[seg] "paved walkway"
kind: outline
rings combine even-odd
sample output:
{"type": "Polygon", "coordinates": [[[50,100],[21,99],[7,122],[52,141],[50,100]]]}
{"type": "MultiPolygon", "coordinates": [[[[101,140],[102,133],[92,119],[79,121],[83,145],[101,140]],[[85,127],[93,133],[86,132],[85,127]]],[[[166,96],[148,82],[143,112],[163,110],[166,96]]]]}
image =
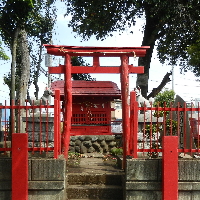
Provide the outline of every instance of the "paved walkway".
{"type": "Polygon", "coordinates": [[[79,163],[72,165],[67,166],[67,169],[69,173],[85,173],[96,174],[100,174],[105,173],[103,174],[114,173],[121,173],[125,172],[120,168],[119,164],[117,164],[117,160],[112,157],[106,156],[101,155],[103,154],[86,154],[88,155],[84,155],[84,157],[80,158],[79,163]]]}

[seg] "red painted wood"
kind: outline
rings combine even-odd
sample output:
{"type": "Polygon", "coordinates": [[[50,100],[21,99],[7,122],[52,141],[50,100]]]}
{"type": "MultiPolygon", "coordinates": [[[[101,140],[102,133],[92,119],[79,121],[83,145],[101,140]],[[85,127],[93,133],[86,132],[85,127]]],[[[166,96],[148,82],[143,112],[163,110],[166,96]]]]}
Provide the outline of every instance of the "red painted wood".
{"type": "Polygon", "coordinates": [[[131,155],[135,158],[139,157],[137,155],[137,145],[138,137],[137,139],[138,131],[138,102],[136,100],[136,96],[135,91],[131,91],[130,94],[130,143],[129,141],[130,147],[129,146],[130,150],[130,153],[129,151],[130,155],[131,155]]]}
{"type": "Polygon", "coordinates": [[[54,158],[57,159],[59,154],[59,131],[58,133],[59,129],[58,127],[60,126],[59,123],[60,123],[58,117],[60,114],[58,109],[59,103],[57,99],[54,99],[54,158]]]}
{"type": "Polygon", "coordinates": [[[58,122],[58,128],[57,126],[58,133],[58,137],[57,135],[58,139],[58,153],[60,156],[61,152],[61,126],[60,122],[61,124],[61,119],[59,118],[61,118],[60,114],[61,112],[60,97],[60,89],[55,89],[55,97],[54,97],[58,102],[58,106],[57,110],[58,114],[57,118],[58,122]]]}
{"type": "MultiPolygon", "coordinates": [[[[129,107],[128,100],[129,73],[144,73],[144,67],[134,67],[128,64],[129,57],[141,57],[145,56],[146,52],[149,47],[89,47],[71,46],[49,45],[43,45],[47,48],[47,53],[55,55],[65,56],[66,59],[72,56],[84,56],[93,57],[93,67],[73,66],[65,63],[65,66],[60,65],[59,67],[55,67],[49,68],[49,73],[64,73],[65,77],[65,81],[64,88],[60,87],[61,91],[64,95],[64,107],[65,111],[72,108],[68,105],[69,101],[68,102],[67,98],[71,98],[71,94],[67,94],[69,88],[69,76],[71,76],[71,73],[120,73],[121,75],[122,96],[123,102],[122,100],[123,112],[123,126],[124,138],[123,136],[124,144],[124,164],[125,162],[125,157],[129,150],[126,141],[127,139],[129,142],[130,132],[129,107]],[[99,57],[121,57],[121,67],[99,67],[100,65],[99,61],[99,57]],[[69,67],[70,70],[65,68],[69,67]]],[[[77,96],[83,96],[84,98],[92,93],[98,96],[100,93],[105,99],[105,90],[109,91],[109,95],[107,92],[107,96],[114,96],[111,89],[102,88],[98,89],[93,87],[88,90],[86,88],[82,89],[78,87],[74,93],[77,96]]],[[[66,133],[67,123],[69,123],[69,114],[64,113],[64,137],[66,137],[66,133]]],[[[91,110],[88,110],[90,115],[94,118],[92,115],[91,110]]],[[[64,139],[65,143],[65,149],[67,146],[66,139],[64,139]]],[[[68,111],[71,113],[71,110],[68,111]]],[[[119,94],[114,95],[116,96],[119,94]]]]}
{"type": "MultiPolygon", "coordinates": [[[[99,67],[100,66],[99,57],[95,56],[93,58],[93,67],[99,67]]],[[[73,73],[73,72],[72,71],[72,73],[73,73]]]]}
{"type": "Polygon", "coordinates": [[[28,200],[28,138],[27,133],[13,133],[12,136],[12,200],[28,200]]]}
{"type": "MultiPolygon", "coordinates": [[[[85,95],[96,96],[94,95],[101,96],[112,96],[114,100],[114,98],[120,98],[121,96],[121,92],[118,87],[116,83],[109,81],[72,81],[72,92],[73,96],[79,95],[83,96],[85,95]]],[[[64,94],[64,81],[60,80],[61,81],[56,81],[51,84],[51,90],[53,91],[56,89],[54,88],[59,88],[61,96],[65,95],[64,94]]]]}
{"type": "Polygon", "coordinates": [[[164,136],[163,139],[163,158],[162,163],[163,173],[162,172],[163,179],[162,177],[163,183],[162,192],[163,200],[178,200],[178,136],[164,136]]]}
{"type": "Polygon", "coordinates": [[[65,70],[66,70],[64,75],[65,77],[65,83],[64,87],[65,91],[64,96],[65,103],[64,101],[65,108],[64,113],[64,119],[63,144],[63,150],[64,156],[67,160],[68,156],[68,151],[70,138],[71,126],[72,108],[72,88],[71,71],[71,58],[67,53],[65,56],[65,66],[66,64],[65,70]]]}
{"type": "Polygon", "coordinates": [[[146,50],[150,48],[149,46],[137,47],[87,47],[73,46],[53,45],[49,45],[45,44],[44,46],[46,47],[48,55],[49,54],[60,56],[65,56],[65,54],[67,54],[71,56],[88,56],[93,57],[93,56],[112,57],[120,57],[124,55],[142,57],[144,57],[146,53],[146,50]],[[95,52],[95,56],[94,54],[95,52]]]}
{"type": "Polygon", "coordinates": [[[121,83],[122,93],[121,91],[122,99],[122,116],[123,124],[122,122],[123,130],[123,166],[125,169],[126,156],[128,153],[128,145],[127,141],[129,141],[130,131],[130,127],[129,110],[129,103],[128,99],[129,93],[129,81],[128,64],[128,56],[125,55],[121,57],[121,83]]]}
{"type": "MultiPolygon", "coordinates": [[[[104,67],[98,67],[92,66],[94,67],[82,66],[72,66],[72,74],[75,73],[120,73],[120,67],[118,66],[110,67],[112,66],[104,67]]],[[[49,67],[49,73],[52,74],[63,74],[64,72],[64,65],[60,65],[57,67],[49,67]]],[[[129,73],[144,73],[144,67],[142,66],[135,67],[131,65],[129,65],[129,73]]]]}
{"type": "MultiPolygon", "coordinates": [[[[76,135],[86,135],[86,132],[89,136],[91,134],[93,135],[98,133],[101,134],[111,134],[111,111],[114,111],[110,106],[110,101],[121,98],[121,93],[116,83],[109,81],[72,81],[72,92],[73,98],[72,111],[73,109],[72,116],[72,125],[71,134],[76,135]],[[88,114],[91,115],[92,116],[88,116],[88,114]]],[[[57,81],[52,83],[51,89],[53,92],[55,87],[61,89],[61,99],[64,95],[64,81],[57,81]]]]}

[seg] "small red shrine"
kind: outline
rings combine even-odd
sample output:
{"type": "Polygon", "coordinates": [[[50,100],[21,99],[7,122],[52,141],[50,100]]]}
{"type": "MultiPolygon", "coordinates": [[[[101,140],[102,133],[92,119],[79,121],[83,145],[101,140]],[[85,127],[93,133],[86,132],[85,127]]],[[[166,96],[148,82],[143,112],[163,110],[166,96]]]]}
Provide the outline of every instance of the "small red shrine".
{"type": "Polygon", "coordinates": [[[60,65],[56,67],[48,67],[49,74],[64,74],[64,108],[63,115],[64,119],[63,123],[62,144],[62,150],[66,159],[68,156],[68,152],[71,132],[72,126],[71,122],[72,120],[72,83],[71,74],[78,73],[119,73],[121,82],[121,97],[122,101],[123,137],[124,159],[125,163],[125,156],[128,150],[130,130],[129,106],[128,102],[129,88],[129,73],[144,73],[144,66],[138,66],[136,67],[130,64],[129,63],[129,57],[144,57],[149,46],[135,47],[90,47],[76,46],[56,45],[52,45],[44,44],[48,54],[59,56],[64,56],[65,61],[64,65],[60,65]],[[71,59],[72,55],[73,56],[93,57],[93,61],[92,66],[72,66],[71,59]],[[121,61],[119,66],[101,66],[100,59],[102,57],[119,57],[121,61]]]}
{"type": "MultiPolygon", "coordinates": [[[[109,81],[82,81],[72,81],[72,114],[71,125],[72,123],[71,131],[71,135],[82,135],[111,134],[111,111],[114,110],[111,106],[111,102],[115,99],[121,99],[121,92],[118,87],[116,83],[109,81]]],[[[64,81],[60,80],[61,81],[56,81],[51,84],[51,90],[60,89],[61,99],[63,102],[64,98],[64,81]]]]}

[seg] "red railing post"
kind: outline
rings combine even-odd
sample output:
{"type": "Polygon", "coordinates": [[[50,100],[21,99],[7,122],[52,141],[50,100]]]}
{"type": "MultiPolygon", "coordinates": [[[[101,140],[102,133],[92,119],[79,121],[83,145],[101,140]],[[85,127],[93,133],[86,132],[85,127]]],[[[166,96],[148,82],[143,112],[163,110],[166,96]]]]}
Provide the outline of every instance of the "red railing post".
{"type": "Polygon", "coordinates": [[[163,200],[178,200],[178,136],[163,136],[163,151],[162,170],[162,181],[163,185],[162,188],[162,192],[163,200]]]}
{"type": "Polygon", "coordinates": [[[58,112],[58,100],[56,99],[54,99],[54,158],[57,159],[58,157],[59,146],[58,142],[59,144],[58,128],[59,124],[58,117],[59,113],[58,112]]]}
{"type": "Polygon", "coordinates": [[[130,94],[130,130],[131,128],[130,133],[130,142],[129,140],[130,145],[129,146],[130,150],[130,154],[135,158],[137,158],[137,145],[138,137],[137,139],[138,135],[138,102],[136,100],[136,96],[135,91],[131,91],[130,94]]]}
{"type": "Polygon", "coordinates": [[[55,89],[55,98],[53,98],[57,100],[57,107],[56,111],[57,110],[56,112],[58,113],[57,115],[58,125],[57,130],[58,136],[57,134],[58,140],[58,155],[62,154],[61,153],[61,127],[60,129],[61,125],[61,122],[60,117],[61,113],[60,100],[60,89],[55,89]]]}
{"type": "Polygon", "coordinates": [[[28,200],[28,138],[27,133],[13,133],[12,136],[12,200],[28,200]]]}

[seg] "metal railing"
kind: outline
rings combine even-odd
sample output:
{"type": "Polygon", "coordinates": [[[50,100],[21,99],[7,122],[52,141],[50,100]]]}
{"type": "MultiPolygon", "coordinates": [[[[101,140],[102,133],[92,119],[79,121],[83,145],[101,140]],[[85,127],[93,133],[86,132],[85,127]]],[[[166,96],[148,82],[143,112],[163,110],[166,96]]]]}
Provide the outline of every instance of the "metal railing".
{"type": "Polygon", "coordinates": [[[0,105],[0,110],[2,111],[1,130],[0,152],[6,154],[10,153],[12,150],[12,134],[17,133],[27,133],[28,139],[27,151],[33,154],[36,152],[42,153],[43,152],[53,152],[55,158],[57,158],[60,153],[61,155],[61,143],[60,120],[60,101],[57,95],[54,100],[54,105],[48,105],[43,105],[41,100],[40,104],[35,104],[29,105],[26,101],[26,105],[21,106],[19,102],[16,106],[13,101],[11,105],[7,105],[5,100],[5,105],[0,105]],[[10,119],[13,118],[13,120],[10,119]]]}
{"type": "Polygon", "coordinates": [[[200,142],[200,107],[197,108],[187,107],[187,104],[182,102],[177,102],[169,107],[139,107],[133,92],[132,96],[130,108],[130,124],[131,128],[130,135],[127,135],[127,150],[126,154],[135,157],[133,158],[142,157],[162,157],[162,140],[163,136],[178,136],[178,152],[192,156],[195,154],[199,154],[200,150],[199,146],[200,142]]]}

